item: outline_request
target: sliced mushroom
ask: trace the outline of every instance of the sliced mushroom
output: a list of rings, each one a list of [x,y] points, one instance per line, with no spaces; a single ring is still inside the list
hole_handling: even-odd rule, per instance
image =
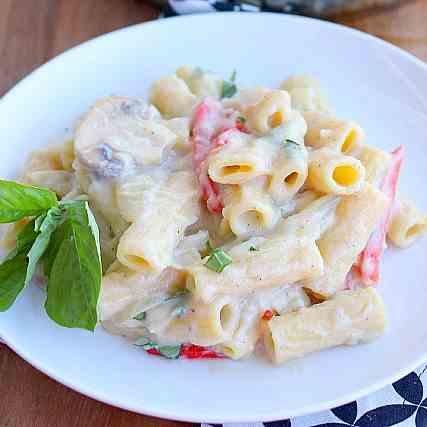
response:
[[[130,172],[137,167],[160,163],[165,148],[169,147],[175,143],[177,136],[161,122],[161,116],[155,108],[139,98],[117,97],[110,97],[98,101],[86,115],[77,129],[75,137],[75,151],[80,164],[87,169],[100,177],[116,177]]]

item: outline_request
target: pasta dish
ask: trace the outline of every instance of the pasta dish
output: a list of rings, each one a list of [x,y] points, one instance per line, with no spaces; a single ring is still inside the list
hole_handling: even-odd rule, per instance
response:
[[[109,333],[124,336],[149,353],[170,358],[245,358],[254,353],[265,354],[275,363],[282,363],[326,348],[369,342],[382,334],[386,326],[385,308],[377,287],[380,277],[381,259],[388,242],[401,249],[408,246],[427,230],[427,216],[396,190],[404,153],[402,146],[389,153],[366,143],[362,126],[335,113],[329,105],[317,80],[307,76],[291,76],[276,89],[237,86],[235,72],[226,80],[212,72],[195,67],[184,66],[153,83],[148,101],[135,97],[113,96],[98,100],[76,124],[73,140],[31,153],[19,182],[0,181],[0,222],[10,223],[3,242],[9,253],[0,266],[0,311],[8,309],[31,279],[47,292],[45,308],[49,317],[62,326],[93,330],[99,322]]]

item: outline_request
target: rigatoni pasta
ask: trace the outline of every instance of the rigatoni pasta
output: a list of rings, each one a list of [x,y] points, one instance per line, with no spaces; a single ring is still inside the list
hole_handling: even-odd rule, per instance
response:
[[[348,153],[356,148],[364,139],[364,132],[362,128],[354,122],[341,120],[328,113],[318,112],[306,112],[302,114],[307,123],[307,132],[305,140],[306,145],[316,148],[321,148],[326,147],[344,153]]]
[[[205,301],[209,301],[216,295],[224,294],[231,295],[245,295],[255,290],[287,283],[295,283],[299,281],[320,278],[323,272],[323,261],[315,241],[303,238],[295,239],[279,239],[253,238],[230,249],[229,253],[234,261],[220,275],[205,266],[206,258],[199,264],[188,269],[187,284],[187,289]]]
[[[307,179],[308,171],[308,156],[306,148],[301,144],[296,143],[292,139],[287,139],[275,160],[273,166],[273,172],[270,181],[268,190],[276,202],[282,203],[292,198],[302,187]]]
[[[260,234],[273,229],[280,217],[280,211],[265,191],[264,189],[266,185],[265,179],[258,179],[246,184],[235,190],[231,198],[225,204],[223,211],[223,215],[233,233],[237,236],[248,236]]]
[[[274,128],[278,127],[287,120],[291,112],[291,100],[288,92],[279,90],[273,90],[269,92],[256,104],[247,108],[246,113],[248,120],[248,124],[253,131],[259,134],[264,134]]]
[[[143,191],[140,195],[144,205],[141,214],[122,235],[117,250],[117,258],[122,264],[135,271],[155,271],[160,272],[173,263],[173,253],[180,241],[184,236],[185,229],[196,221],[198,213],[197,194],[193,176],[186,172],[181,172],[170,177],[164,185],[147,191]],[[170,215],[162,215],[162,212],[170,212]]]
[[[403,198],[398,200],[393,213],[389,229],[388,228],[387,236],[389,239],[395,246],[403,248],[407,247],[424,234],[427,230],[427,215],[419,211],[412,201],[405,198]]]
[[[354,195],[343,197],[336,211],[336,221],[323,235],[317,242],[325,267],[323,276],[319,279],[305,281],[304,286],[325,297],[330,297],[340,290],[344,289],[346,285],[345,280],[357,258],[364,248],[370,236],[379,222],[387,207],[389,200],[384,194],[367,183],[361,192]]]
[[[394,246],[407,247],[427,231],[427,216],[410,201],[396,196],[399,174],[403,156],[402,147],[390,152],[365,143],[364,131],[355,121],[338,118],[329,106],[318,81],[308,76],[298,75],[285,80],[279,89],[260,86],[240,88],[234,71],[226,80],[213,72],[186,65],[154,82],[150,91],[150,104],[139,98],[113,96],[99,100],[78,122],[72,141],[31,154],[21,180],[27,184],[50,188],[52,201],[60,200],[50,213],[20,219],[8,231],[2,243],[12,248],[16,241],[22,245],[22,230],[39,233],[45,221],[64,220],[69,205],[84,199],[90,238],[94,239],[94,259],[99,259],[96,247],[99,230],[103,273],[101,292],[94,310],[106,331],[127,337],[151,354],[174,358],[246,358],[263,346],[273,363],[280,363],[331,347],[368,342],[383,333],[386,326],[385,309],[379,292],[371,287],[378,282],[379,263],[386,244],[385,235]],[[70,234],[69,244],[77,237]]]
[[[340,345],[353,345],[371,341],[376,338],[384,332],[386,321],[384,305],[380,297],[374,289],[369,288],[356,291],[346,291],[325,302],[318,304],[276,317],[265,323],[264,328],[264,342],[270,358],[276,363],[282,363],[292,359],[302,357],[316,351]]]
[[[227,141],[224,147],[214,152],[209,157],[208,162],[208,174],[213,181],[223,184],[242,184],[259,176],[266,175],[271,171],[272,165],[272,161],[278,148],[269,143],[261,144],[250,136],[242,132],[234,131],[227,134]]]
[[[310,152],[308,163],[308,176],[307,183],[308,187],[321,192],[342,195],[347,195],[359,192],[365,181],[365,169],[359,160],[351,156],[347,156],[327,148],[315,150]]]

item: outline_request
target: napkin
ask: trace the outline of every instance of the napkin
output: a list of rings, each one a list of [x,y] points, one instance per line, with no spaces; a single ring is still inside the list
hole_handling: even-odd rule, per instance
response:
[[[427,427],[427,366],[425,365],[392,384],[364,398],[330,410],[305,416],[271,422],[257,423],[223,424],[212,424],[202,423],[201,427],[219,426],[224,427],[339,427],[343,426],[378,427],[394,426],[405,427],[413,426],[420,427]]]

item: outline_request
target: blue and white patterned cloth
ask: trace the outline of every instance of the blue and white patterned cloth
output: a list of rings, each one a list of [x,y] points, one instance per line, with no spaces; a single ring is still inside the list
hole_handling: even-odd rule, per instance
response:
[[[400,380],[385,388],[364,398],[330,410],[300,417],[263,423],[219,424],[202,424],[201,427],[327,427],[348,427],[352,426],[367,427],[384,427],[389,426],[410,427],[427,427],[427,372],[427,366],[423,366]]]
[[[394,426],[405,427],[413,426],[420,427],[427,427],[427,371],[427,366],[423,366],[395,383],[371,395],[343,406],[319,413],[275,422],[234,424],[224,424],[223,427],[337,427],[341,426],[378,427]],[[271,11],[270,8],[253,6],[236,1],[216,0],[169,0],[169,5],[164,9],[163,17],[194,13],[205,13],[219,11],[233,11],[258,12],[266,10]],[[294,7],[299,2],[295,1],[288,1],[288,10],[284,12],[296,13],[300,12]],[[207,427],[211,424],[202,424],[202,427]]]

